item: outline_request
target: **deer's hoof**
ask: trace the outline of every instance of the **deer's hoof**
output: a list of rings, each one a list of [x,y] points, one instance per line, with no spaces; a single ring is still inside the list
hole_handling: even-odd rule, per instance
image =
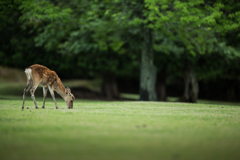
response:
[[[37,107],[36,105],[36,109],[39,109],[38,105]]]
[[[42,106],[42,109],[45,109],[45,106]]]

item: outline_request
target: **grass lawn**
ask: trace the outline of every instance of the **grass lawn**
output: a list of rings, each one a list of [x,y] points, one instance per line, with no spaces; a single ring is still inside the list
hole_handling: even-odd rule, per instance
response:
[[[62,109],[56,110],[52,99],[47,97],[46,109],[35,109],[29,94],[25,104],[25,108],[29,107],[30,109],[21,110],[22,101],[22,97],[18,97],[0,96],[0,160],[7,160],[13,159],[22,160],[46,160],[50,159],[69,160],[81,159],[86,160],[90,159],[95,160],[101,159],[108,160],[125,160],[129,159],[138,160],[144,159],[153,160],[158,160],[162,159],[171,160],[183,160],[187,159],[192,160],[229,160],[240,159],[240,106],[205,104],[168,103],[152,102],[140,102],[136,101],[122,102],[110,102],[96,101],[76,100],[74,104],[74,109],[68,110],[63,99],[57,99],[58,106]],[[38,106],[42,107],[42,97],[37,97]]]

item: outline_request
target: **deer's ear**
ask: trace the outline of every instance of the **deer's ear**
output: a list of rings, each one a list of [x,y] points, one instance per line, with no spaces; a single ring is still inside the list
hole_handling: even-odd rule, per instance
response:
[[[72,93],[71,92],[71,91],[69,87],[68,87],[65,89],[69,91],[68,92]]]
[[[70,88],[66,87],[68,88],[65,88],[65,92],[66,94],[70,94],[71,92]]]

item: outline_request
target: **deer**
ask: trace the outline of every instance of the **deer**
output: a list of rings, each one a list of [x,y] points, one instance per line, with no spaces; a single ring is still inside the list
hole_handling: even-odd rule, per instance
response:
[[[38,86],[44,87],[43,88],[43,102],[42,109],[45,109],[45,101],[47,94],[48,88],[55,103],[55,105],[56,109],[60,109],[59,108],[56,102],[54,92],[55,91],[64,99],[67,105],[68,109],[72,109],[73,107],[73,102],[75,99],[74,95],[72,94],[70,89],[68,86],[66,89],[58,76],[55,71],[53,71],[46,67],[42,65],[36,64],[33,65],[25,69],[25,71],[27,78],[27,85],[23,92],[23,100],[22,109],[24,109],[24,105],[26,96],[30,88],[31,99],[32,98],[33,99],[35,106],[36,109],[39,109],[36,102],[34,94]]]

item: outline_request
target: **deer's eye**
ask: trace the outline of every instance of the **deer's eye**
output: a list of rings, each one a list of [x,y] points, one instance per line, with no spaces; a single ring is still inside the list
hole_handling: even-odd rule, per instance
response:
[[[72,99],[71,102],[73,102]]]

